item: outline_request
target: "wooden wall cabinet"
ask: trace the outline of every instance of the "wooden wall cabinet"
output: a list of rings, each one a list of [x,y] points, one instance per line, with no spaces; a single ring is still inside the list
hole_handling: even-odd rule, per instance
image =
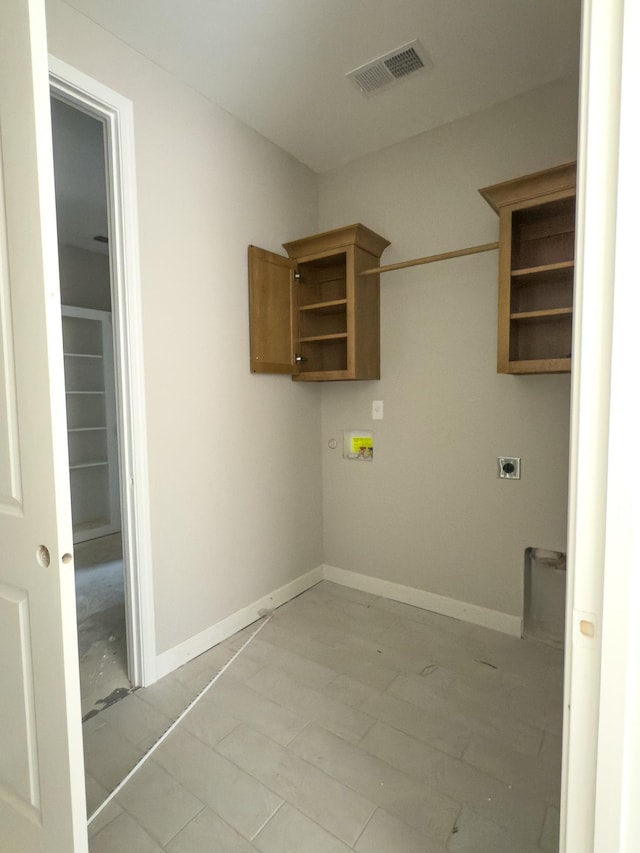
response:
[[[498,347],[498,372],[512,374],[556,373],[569,372],[571,368],[575,224],[576,163],[571,163],[482,189],[480,193],[500,216],[499,251]]]
[[[378,266],[381,255],[389,242],[360,223],[283,244],[288,258],[253,246],[249,247],[250,364],[253,373],[286,373],[297,381],[380,379],[379,275],[360,276],[361,272]]]

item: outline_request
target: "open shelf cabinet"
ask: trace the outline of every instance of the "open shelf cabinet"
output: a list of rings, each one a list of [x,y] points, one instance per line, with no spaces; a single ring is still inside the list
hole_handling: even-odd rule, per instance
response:
[[[498,325],[498,372],[514,374],[570,372],[571,366],[575,224],[576,164],[571,163],[479,190],[500,217]]]
[[[253,246],[249,246],[250,365],[253,373],[289,373],[295,381],[312,381],[378,379],[380,375],[379,334],[379,276],[359,276],[362,271],[376,266],[389,242],[361,224],[357,224],[283,244],[288,258]]]

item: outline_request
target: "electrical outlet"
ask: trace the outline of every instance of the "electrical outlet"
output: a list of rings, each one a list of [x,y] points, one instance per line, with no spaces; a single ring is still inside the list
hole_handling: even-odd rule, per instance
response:
[[[508,479],[521,479],[520,470],[521,457],[498,457],[497,461],[498,465],[498,477]]]

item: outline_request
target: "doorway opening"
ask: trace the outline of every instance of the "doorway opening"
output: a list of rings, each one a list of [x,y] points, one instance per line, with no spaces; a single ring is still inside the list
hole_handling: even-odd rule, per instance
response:
[[[78,626],[83,719],[91,716],[126,695],[134,687],[151,685],[157,678],[151,558],[140,287],[137,250],[137,231],[132,106],[128,100],[61,62],[50,57],[50,77],[63,337]]]
[[[114,359],[108,214],[103,123],[53,96],[51,101],[60,280],[71,503],[75,559],[75,580],[82,715],[84,720],[126,695],[131,690],[127,652],[127,630],[120,502],[119,452]]]

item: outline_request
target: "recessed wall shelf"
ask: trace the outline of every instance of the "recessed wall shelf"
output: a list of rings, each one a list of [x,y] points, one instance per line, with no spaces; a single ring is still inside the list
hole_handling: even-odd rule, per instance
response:
[[[113,362],[113,349],[111,315],[107,312],[67,306],[62,307],[62,323],[65,371],[70,482],[71,490],[74,541],[79,542],[120,530],[119,488]]]

